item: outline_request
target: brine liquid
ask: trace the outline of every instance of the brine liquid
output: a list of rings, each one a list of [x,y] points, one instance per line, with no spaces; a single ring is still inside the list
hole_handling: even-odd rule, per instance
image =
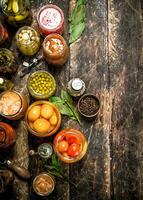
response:
[[[5,92],[7,93],[3,94],[0,100],[0,113],[7,116],[11,115],[15,115],[20,109],[22,105],[20,104],[22,104],[20,96],[14,92],[8,91],[10,92]]]

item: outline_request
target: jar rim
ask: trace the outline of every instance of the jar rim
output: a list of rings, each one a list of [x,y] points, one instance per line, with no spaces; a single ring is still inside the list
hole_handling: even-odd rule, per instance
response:
[[[49,31],[54,33],[54,31],[55,33],[57,29],[59,29],[64,22],[64,14],[62,10],[60,10],[62,9],[57,6],[53,4],[48,4],[46,5],[41,7],[38,13],[37,14],[37,20],[38,24],[41,28],[45,30],[46,29],[47,31],[50,30]],[[61,21],[59,25],[55,28],[52,29],[47,29],[40,23],[40,16],[41,12],[46,8],[53,8],[59,11],[59,12],[61,16]]]

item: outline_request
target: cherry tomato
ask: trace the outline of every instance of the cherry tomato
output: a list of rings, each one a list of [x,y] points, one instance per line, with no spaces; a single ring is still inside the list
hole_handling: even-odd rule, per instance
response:
[[[59,142],[58,145],[58,151],[62,153],[67,151],[69,146],[68,142],[64,140],[63,140]]]
[[[70,144],[74,143],[78,144],[81,144],[80,140],[77,136],[69,135],[71,134],[65,136],[66,141]]]
[[[68,155],[72,157],[75,157],[79,155],[80,151],[80,145],[79,145],[75,143],[74,143],[70,145],[67,151]]]

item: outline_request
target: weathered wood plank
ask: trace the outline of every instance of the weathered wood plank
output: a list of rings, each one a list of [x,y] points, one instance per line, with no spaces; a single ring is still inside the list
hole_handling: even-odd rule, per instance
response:
[[[57,90],[56,95],[59,95],[60,93],[61,88],[64,88],[65,82],[67,82],[69,78],[69,62],[66,64],[61,68],[56,68],[49,66],[48,65],[46,61],[43,61],[40,65],[40,67],[36,67],[36,69],[35,70],[40,68],[48,70],[55,78],[57,83]],[[47,1],[43,0],[41,1],[36,1],[36,5],[34,0],[34,3],[33,1],[34,8],[32,9],[34,17],[32,25],[34,27],[37,29],[37,24],[35,18],[36,20],[36,15],[41,6],[51,3],[56,5],[60,7],[63,11],[65,16],[65,24],[64,37],[67,41],[68,37],[68,13],[69,1],[67,0],[62,1],[62,4],[60,0],[55,0]],[[48,199],[55,200],[53,199],[68,200],[69,198],[69,186],[67,182],[63,182],[58,180],[56,180],[56,187],[54,192],[48,197],[44,199]],[[30,185],[30,198],[31,200],[39,198],[33,194],[32,187],[32,181],[34,177],[35,176],[41,171],[43,171],[40,160],[35,158],[31,158],[30,164],[31,166],[31,171],[33,176]],[[30,149],[34,149],[33,148],[36,150],[38,145],[42,142],[45,142],[45,140],[46,139],[42,140],[32,137],[29,134],[29,141]],[[62,120],[63,123],[61,128],[63,128],[66,126],[67,122],[66,118]],[[68,166],[64,166],[67,176],[68,178]],[[36,166],[36,169],[33,169],[33,166]],[[48,137],[46,140],[47,141],[49,141]],[[42,53],[42,52],[43,51],[39,52]]]
[[[80,127],[70,122],[70,126],[75,126],[86,134],[89,144],[87,154],[83,160],[76,164],[71,165],[70,176],[71,180],[77,185],[77,188],[71,187],[70,194],[71,200],[78,200],[80,199],[85,200],[106,199],[110,198],[110,149],[109,144],[110,122],[110,112],[109,89],[108,72],[107,31],[107,6],[105,0],[96,0],[92,1],[88,0],[86,7],[87,14],[86,21],[86,28],[84,33],[82,37],[75,43],[70,46],[71,53],[70,58],[70,78],[79,77],[85,81],[86,85],[86,92],[90,92],[97,95],[100,99],[101,103],[101,107],[98,119],[96,121],[90,122],[82,118],[82,126]]]
[[[112,173],[112,182],[113,188],[112,199],[143,199],[142,186],[142,167],[143,169],[142,163],[139,162],[138,157],[140,157],[142,152],[142,136],[141,134],[143,126],[142,120],[143,106],[142,102],[143,100],[142,88],[143,84],[142,80],[143,72],[143,53],[142,48],[143,38],[142,32],[143,28],[140,2],[139,0],[122,1],[108,0],[109,38],[109,53],[110,75],[110,98],[112,102],[112,133],[111,137],[112,167],[111,165]]]

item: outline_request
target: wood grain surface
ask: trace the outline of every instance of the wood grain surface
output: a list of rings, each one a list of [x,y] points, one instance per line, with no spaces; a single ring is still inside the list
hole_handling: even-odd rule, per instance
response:
[[[23,181],[16,177],[12,189],[0,197],[1,200],[36,200],[40,199],[51,200],[143,200],[143,152],[142,148],[143,144],[143,49],[143,0],[87,0],[86,9],[86,28],[81,38],[74,43],[70,45],[70,54],[68,62],[60,69],[54,68],[48,65],[46,61],[42,61],[33,71],[40,69],[48,70],[55,78],[58,85],[56,95],[59,95],[61,89],[65,89],[69,80],[75,77],[78,77],[85,81],[86,87],[86,92],[95,94],[99,98],[101,106],[99,115],[96,119],[89,121],[81,117],[81,126],[77,123],[63,116],[62,128],[73,127],[82,131],[86,136],[88,140],[88,150],[86,155],[82,160],[77,163],[68,165],[63,164],[66,176],[73,182],[75,186],[67,182],[56,180],[56,187],[54,192],[48,197],[42,198],[35,195],[32,189],[32,182],[34,178],[39,172],[43,171],[42,162],[38,157],[29,157],[29,149],[37,150],[37,146],[42,142],[49,141],[49,139],[39,139],[30,135],[26,129],[24,119],[16,121],[15,123],[7,121],[16,128],[17,134],[17,140],[15,145],[9,156],[17,163],[29,169],[32,175],[30,182]],[[37,12],[41,6],[50,3],[56,4],[64,11],[65,19],[65,26],[64,37],[68,43],[68,31],[69,27],[68,20],[69,16],[75,5],[76,0],[31,0],[32,12],[33,16],[32,27],[38,29],[36,21],[36,16]],[[13,40],[11,48],[19,57],[19,69],[17,74],[13,79],[16,85],[15,89],[26,94],[30,104],[34,101],[29,97],[26,85],[28,75],[20,79],[22,61],[29,58],[20,55],[15,46],[14,41],[14,35],[17,30],[12,30]],[[42,54],[42,47],[38,54]],[[77,103],[77,98],[74,102]]]

